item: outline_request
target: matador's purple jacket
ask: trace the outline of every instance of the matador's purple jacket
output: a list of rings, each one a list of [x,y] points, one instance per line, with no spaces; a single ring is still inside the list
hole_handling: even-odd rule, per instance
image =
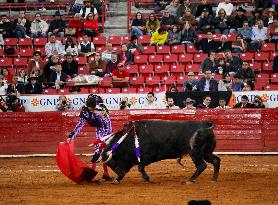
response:
[[[80,120],[78,124],[77,124],[75,128],[71,133],[69,137],[70,137],[73,139],[75,139],[77,135],[85,124],[87,122],[90,126],[95,127],[96,127],[96,138],[99,139],[112,133],[112,126],[110,118],[108,114],[109,113],[106,113],[104,109],[101,111],[94,112],[90,112],[88,108],[87,107],[83,107],[80,113]],[[105,114],[101,114],[104,112],[105,112]]]

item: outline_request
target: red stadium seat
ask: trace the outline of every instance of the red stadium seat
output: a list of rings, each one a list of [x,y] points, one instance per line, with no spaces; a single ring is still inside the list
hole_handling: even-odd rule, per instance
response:
[[[134,64],[132,65],[127,65],[126,67],[126,71],[133,76],[138,75],[138,65]]]
[[[78,44],[82,42],[82,37],[79,37],[77,38]],[[92,38],[90,37],[88,37],[88,41],[91,41],[92,43]]]
[[[134,59],[134,63],[145,64],[147,61],[148,63],[148,56],[146,55],[137,55],[139,56],[135,56]]]
[[[0,61],[0,66],[3,67],[12,67],[13,65],[13,58],[1,58]]]
[[[256,79],[255,85],[259,85],[265,87],[269,84],[269,74],[257,74],[255,79]]]
[[[33,38],[19,38],[18,43],[19,47],[23,48],[27,48],[25,47],[30,48],[31,48],[33,44],[32,39]]]
[[[156,74],[160,76],[164,76],[168,74],[169,72],[169,65],[163,64],[165,65],[155,65],[154,69],[154,73],[156,76]]]
[[[122,93],[127,93],[127,94],[131,93],[134,94],[132,93],[136,94],[137,93],[137,89],[135,88],[122,88]]]
[[[194,54],[194,58],[193,56],[194,60],[194,63],[201,63],[204,59],[208,57],[208,54],[201,53],[199,54]]]
[[[199,40],[206,39],[208,37],[207,34],[199,34],[197,35],[198,39]]]
[[[161,84],[166,85],[164,84],[168,85],[171,85],[176,84],[176,76],[164,76],[162,79]]]
[[[113,46],[112,50],[114,51],[112,52],[119,53],[121,50],[121,46]]]
[[[146,82],[146,86],[149,87],[159,86],[160,84],[160,79],[161,81],[160,76],[152,76],[150,77],[146,77],[146,81],[144,82]]]
[[[152,38],[148,35],[141,35],[143,36],[138,36],[138,43],[145,44],[143,45],[148,44],[150,43],[150,38]]]
[[[269,51],[273,51],[274,53],[275,49],[275,43],[266,43],[261,46],[261,50],[262,52],[267,51],[265,52]]]
[[[66,89],[59,89],[58,91],[58,95],[66,95],[71,94],[71,93],[68,88],[64,88]]]
[[[91,88],[89,93],[96,94],[98,94],[100,92],[99,88]],[[104,94],[105,89],[103,92]],[[82,87],[82,89],[83,89],[83,88]]]
[[[245,52],[247,53],[242,53],[240,54],[240,58],[244,61],[252,61],[254,58],[254,53],[252,52]]]
[[[262,66],[261,62],[253,62],[255,63],[251,63],[249,64],[252,69],[256,72],[261,72],[262,68]]]
[[[100,87],[112,87],[112,77],[103,77],[105,78],[101,78],[100,83]]]
[[[176,54],[165,54],[164,57],[164,62],[167,63],[177,63],[178,61],[178,55]]]
[[[265,52],[258,52],[260,53],[255,53],[255,61],[265,61],[269,59],[269,53]]]
[[[7,46],[17,46],[18,40],[17,38],[4,38],[4,45]]]
[[[122,44],[122,37],[120,36],[109,36],[108,39],[108,43],[111,43],[113,45],[118,45]]]
[[[44,89],[43,92],[43,94],[52,95],[56,95],[57,93],[57,89],[49,88],[48,89]]]
[[[137,89],[137,93],[148,93],[153,91],[154,90],[150,87],[147,87],[143,88],[139,88]]]
[[[156,49],[155,46],[144,46],[142,47],[143,51],[143,54],[154,54]]]
[[[153,89],[153,92],[157,93],[158,92],[166,92],[167,90],[168,89],[164,86],[162,87],[157,87]]]
[[[147,65],[140,65],[139,70],[139,75],[144,76],[149,76],[153,75],[154,72],[153,65],[149,65],[151,64]]]
[[[14,67],[21,68],[26,68],[28,64],[27,59],[28,58],[13,58],[13,63]]]
[[[187,54],[189,53],[185,54],[180,54],[179,57],[179,63],[192,63],[193,61],[193,54]]]
[[[128,44],[130,41],[131,37],[129,36],[122,36],[122,44]]]
[[[19,56],[24,57],[32,57],[33,56],[33,52],[34,52],[32,48],[23,48],[25,49],[20,49],[20,50],[18,54]]]
[[[236,38],[237,34],[235,33],[231,33],[227,35],[227,40],[233,42],[237,39]]]
[[[93,42],[95,46],[105,46],[106,44],[106,37],[104,36],[97,36],[93,38]]]
[[[278,83],[278,74],[271,74],[270,82],[273,83]]]
[[[144,87],[145,78],[142,76],[133,76],[135,77],[131,77],[130,80],[130,85],[133,87]]]
[[[197,53],[198,52],[195,46],[193,45],[187,45],[187,52],[190,53]]]
[[[107,48],[103,46],[101,47],[97,47],[96,50],[97,52],[101,53],[105,51],[106,49]]]
[[[272,71],[273,62],[264,62],[262,68],[263,71]]]
[[[184,81],[189,78],[186,76],[178,76],[177,79],[176,84],[179,85],[183,85]]]
[[[171,65],[170,70],[171,74],[176,75],[183,75],[185,71],[185,66],[181,64],[177,64],[175,65]]]
[[[45,46],[47,42],[47,38],[34,38],[34,47],[44,47]]]
[[[170,46],[157,46],[156,49],[157,54],[169,54],[170,52]]]
[[[81,66],[79,67],[78,68],[78,74],[88,75],[89,74],[89,70],[87,66]]]
[[[163,55],[150,55],[149,58],[149,62],[152,63],[162,63],[163,61]]]
[[[200,71],[200,64],[189,64],[191,65],[187,65],[186,68],[186,72],[190,72],[199,73]]]
[[[120,91],[120,88],[107,88],[106,91],[106,93],[112,94],[116,94],[120,93],[121,89]]]
[[[83,56],[79,57],[76,57],[75,59],[78,63],[78,65],[86,65],[87,63],[87,57],[81,57]]]
[[[185,45],[176,45],[172,46],[172,47],[171,51],[172,49],[171,53],[176,54],[180,54],[185,53]]]
[[[278,85],[277,84],[273,84],[271,85],[267,85],[265,88],[265,90],[278,90]]]

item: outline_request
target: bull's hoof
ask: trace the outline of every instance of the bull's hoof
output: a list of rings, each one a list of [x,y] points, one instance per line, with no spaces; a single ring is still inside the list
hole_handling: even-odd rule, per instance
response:
[[[185,184],[188,184],[189,185],[194,183],[195,182],[190,180],[185,182],[187,183]]]
[[[116,179],[115,179],[110,183],[116,185],[120,184],[120,181]]]
[[[110,176],[105,174],[102,176],[102,180],[105,181],[113,181],[113,178]]]

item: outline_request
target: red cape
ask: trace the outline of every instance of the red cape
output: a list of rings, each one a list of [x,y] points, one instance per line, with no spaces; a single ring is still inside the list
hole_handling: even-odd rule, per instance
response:
[[[73,181],[77,183],[80,183],[84,181],[90,182],[97,174],[97,172],[79,159],[79,158],[75,156],[74,151],[74,142],[73,139],[70,143],[64,142],[60,142],[58,148],[56,156],[56,161],[59,168],[63,174]]]

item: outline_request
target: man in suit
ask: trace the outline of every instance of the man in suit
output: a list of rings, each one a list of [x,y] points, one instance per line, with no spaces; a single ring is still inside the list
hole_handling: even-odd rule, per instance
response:
[[[66,78],[66,73],[62,72],[62,67],[61,63],[57,63],[55,66],[55,71],[54,71],[51,73],[49,82],[53,88],[59,89],[64,87],[65,86]]]
[[[249,100],[247,96],[245,95],[244,94],[241,98],[241,102],[237,103],[234,107],[235,108],[252,108],[253,107],[251,103],[249,103]]]
[[[217,50],[217,42],[213,40],[213,36],[212,32],[208,31],[207,34],[207,38],[204,38],[199,41],[199,52],[208,53],[213,50]]]
[[[25,94],[42,94],[42,84],[37,82],[38,78],[39,77],[33,76],[31,75],[29,79],[28,78],[29,83],[27,83],[27,85],[25,87]]]
[[[214,79],[211,77],[212,73],[209,69],[205,71],[205,76],[201,78],[197,85],[197,90],[200,91],[218,91],[218,82]]]

